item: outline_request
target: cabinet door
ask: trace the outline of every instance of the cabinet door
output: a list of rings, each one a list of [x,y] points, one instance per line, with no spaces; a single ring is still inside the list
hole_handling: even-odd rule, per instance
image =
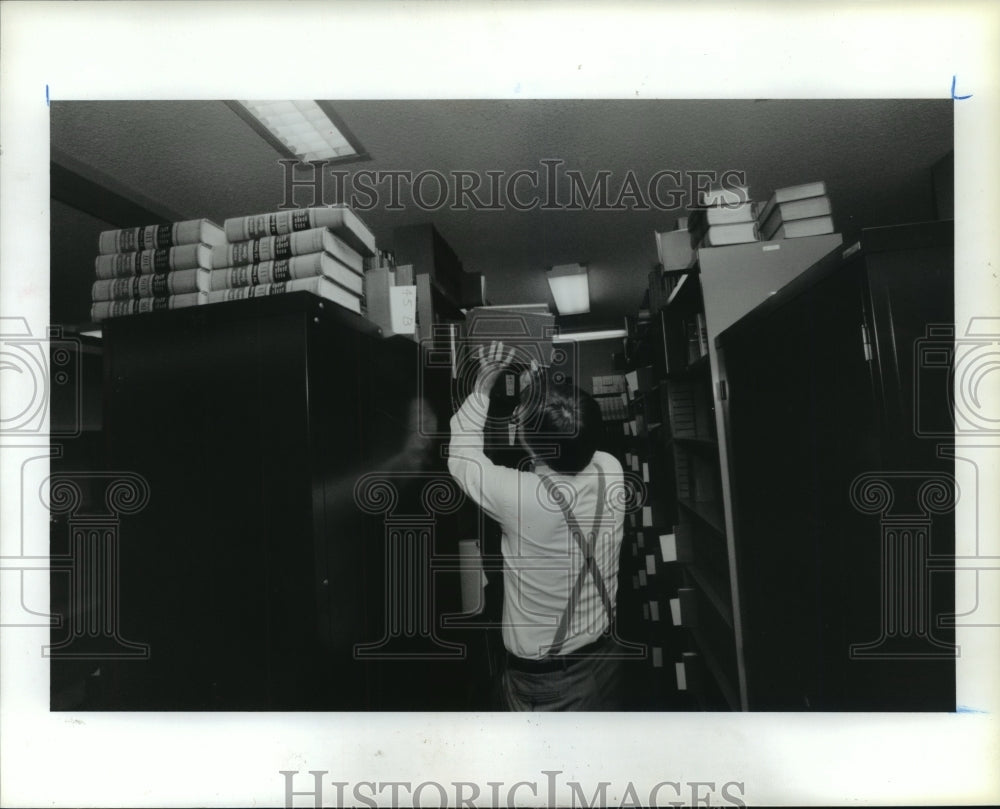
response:
[[[951,612],[954,595],[954,523],[945,494],[952,484],[950,463],[937,458],[937,446],[915,434],[916,407],[931,406],[938,421],[948,397],[944,387],[917,400],[914,395],[918,342],[927,329],[950,318],[951,280],[947,248],[911,249],[895,247],[819,265],[809,280],[722,338],[727,376],[736,551],[740,580],[749,701],[751,709],[884,710],[954,710],[954,633],[938,621]],[[933,485],[936,500],[924,490]]]
[[[140,473],[150,485],[150,504],[121,531],[121,611],[127,631],[151,644],[150,659],[116,666],[123,690],[116,698],[135,701],[130,707],[175,709],[271,707],[285,695],[310,692],[315,680],[308,667],[274,665],[301,647],[302,637],[314,638],[317,612],[311,574],[313,547],[309,469],[305,318],[300,314],[221,321],[187,312],[177,317],[124,320],[107,328],[109,386],[107,427],[113,468]]]
[[[884,416],[882,430],[886,437],[886,450],[895,465],[922,465],[939,466],[936,449],[939,438],[921,436],[921,424],[948,424],[952,420],[947,380],[936,380],[939,384],[919,385],[920,361],[916,347],[932,332],[949,334],[953,331],[954,313],[953,275],[953,247],[949,239],[945,244],[914,249],[905,249],[881,252],[868,256],[870,301],[871,341],[878,368],[878,391]]]
[[[724,347],[727,373],[735,529],[749,700],[751,710],[801,710],[829,708],[838,702],[849,640],[844,614],[856,544],[870,541],[850,504],[851,484],[856,475],[877,465],[879,455],[876,407],[872,391],[871,370],[863,344],[861,267],[853,266],[831,275],[756,323],[756,328]]]

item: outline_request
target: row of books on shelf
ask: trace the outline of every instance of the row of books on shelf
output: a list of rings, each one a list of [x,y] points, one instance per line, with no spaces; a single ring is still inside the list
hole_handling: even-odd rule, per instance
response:
[[[712,439],[712,407],[707,389],[703,380],[682,380],[672,379],[668,384],[666,404],[672,435],[676,438],[705,439]]]
[[[698,664],[700,652],[682,651],[691,641],[669,633],[684,629],[700,634],[710,630],[712,638],[725,638],[728,630],[725,616],[717,611],[725,605],[716,604],[717,598],[704,580],[684,572],[692,559],[691,532],[681,523],[668,533],[638,529],[628,537],[631,554],[631,582],[633,591],[638,592],[639,615],[648,628],[647,640],[653,653],[648,661],[653,668],[663,668],[667,649],[675,661],[676,688],[680,691],[693,690],[701,691],[704,684],[700,682],[703,672]]]
[[[348,310],[365,316],[380,327],[384,335],[417,333],[420,279],[414,276],[412,265],[395,266],[392,252],[378,249],[372,233],[354,211],[344,205],[230,218],[221,227],[206,219],[105,231],[99,235],[94,280],[91,291],[91,319],[97,321],[118,316],[307,290]],[[424,288],[424,297],[430,299],[431,290]]]
[[[626,382],[624,374],[613,374],[613,375],[592,376],[592,392],[595,395],[614,394],[624,393],[626,390]]]
[[[647,557],[645,562],[648,576],[653,573],[657,564],[655,554],[657,548],[660,552],[660,561],[664,564],[687,561],[690,559],[691,543],[690,534],[683,525],[675,525],[669,533],[653,532],[657,540],[652,553],[645,547],[646,531],[637,530],[633,539],[634,549],[633,555],[638,555],[638,551],[643,551]]]
[[[680,590],[684,582],[678,563],[687,559],[684,543],[678,543],[678,534],[685,535],[685,526],[663,528],[672,521],[660,504],[652,501],[629,513],[626,523],[626,540],[631,551],[630,569],[632,589],[637,595],[635,618],[641,620],[650,650],[649,665],[654,669],[667,668],[673,659],[677,691],[687,691],[692,681],[688,676],[689,662],[681,651],[684,642],[675,635],[691,616],[685,613]],[[638,452],[627,451],[624,457],[624,468],[640,474],[647,484],[651,483],[650,462]]]
[[[689,365],[708,355],[709,351],[709,346],[707,332],[707,325],[704,313],[699,311],[693,315],[682,320],[686,343],[686,360]]]
[[[660,580],[667,571],[664,567],[682,561],[682,556],[678,551],[677,533],[657,534],[658,547],[646,547],[646,532],[638,529],[630,542],[635,572],[631,576],[633,590],[641,593],[641,617],[651,628],[649,665],[653,668],[664,668],[665,647],[661,644],[665,639],[659,630],[653,629],[654,625],[676,628],[692,626],[695,621],[694,593],[690,588],[667,585],[666,589]],[[687,691],[691,685],[693,670],[690,666],[695,654],[688,652],[681,652],[679,661],[675,660],[674,666],[677,691]],[[676,648],[676,642],[667,641],[669,647]],[[647,592],[650,587],[655,587],[655,591]]]
[[[703,192],[699,199],[699,206],[690,210],[688,216],[677,219],[674,231],[655,232],[659,260],[663,270],[683,270],[691,266],[695,251],[701,248],[820,235],[834,232],[832,208],[824,181],[777,188],[767,201],[753,201],[748,186],[735,186]]]
[[[640,474],[644,483],[651,483],[650,466],[649,461],[644,460],[641,456],[635,453],[627,452],[625,460],[625,468],[629,469],[633,472]]]
[[[696,652],[683,652],[680,661],[674,661],[675,674],[678,690],[685,691],[691,690],[693,683],[697,682],[700,660]],[[662,647],[654,645],[650,650],[650,660],[653,668],[664,668],[664,655]]]
[[[604,422],[612,421],[616,422],[628,420],[630,414],[626,395],[624,393],[594,397],[600,409]]]

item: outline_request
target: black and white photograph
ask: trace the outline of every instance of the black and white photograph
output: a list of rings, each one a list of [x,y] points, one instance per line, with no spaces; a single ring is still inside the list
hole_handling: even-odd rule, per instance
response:
[[[128,4],[4,3],[2,355],[3,550],[2,805],[577,806],[987,804],[1000,798],[995,720],[1000,612],[995,487],[1000,435],[997,197],[997,59],[971,21],[997,22],[982,4],[902,14],[897,32],[884,29],[889,4],[872,4],[847,22],[822,2],[808,15],[761,3],[727,21],[722,4],[602,7],[474,2],[463,15],[450,3]],[[104,57],[78,63],[56,51],[86,12]],[[688,33],[712,20],[740,49],[667,33],[672,18]],[[823,67],[794,36],[805,27],[844,65]],[[28,54],[27,35],[53,25],[53,44]],[[795,68],[765,53],[784,46]],[[129,37],[148,29],[149,53]]]

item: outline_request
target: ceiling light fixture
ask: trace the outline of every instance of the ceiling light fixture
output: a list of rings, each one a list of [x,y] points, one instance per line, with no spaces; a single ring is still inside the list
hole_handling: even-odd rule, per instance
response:
[[[557,312],[561,315],[581,314],[590,312],[589,284],[586,265],[580,264],[565,264],[554,266],[546,272],[546,277],[552,293]]]
[[[624,329],[608,329],[604,330],[573,332],[565,332],[553,336],[553,343],[581,342],[604,340],[619,339],[627,336],[627,331]]]
[[[310,100],[302,101],[262,100],[227,102],[231,109],[277,150],[288,157],[306,161],[342,162],[369,159],[367,155],[327,102]]]

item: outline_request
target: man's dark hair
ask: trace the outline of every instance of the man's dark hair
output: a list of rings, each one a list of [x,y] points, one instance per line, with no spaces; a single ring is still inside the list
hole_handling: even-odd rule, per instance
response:
[[[537,418],[533,419],[531,428],[525,430],[524,437],[527,444],[555,471],[561,474],[575,475],[590,463],[600,440],[603,424],[600,408],[591,396],[566,382],[556,383],[550,381],[546,384],[544,399],[540,404]]]

